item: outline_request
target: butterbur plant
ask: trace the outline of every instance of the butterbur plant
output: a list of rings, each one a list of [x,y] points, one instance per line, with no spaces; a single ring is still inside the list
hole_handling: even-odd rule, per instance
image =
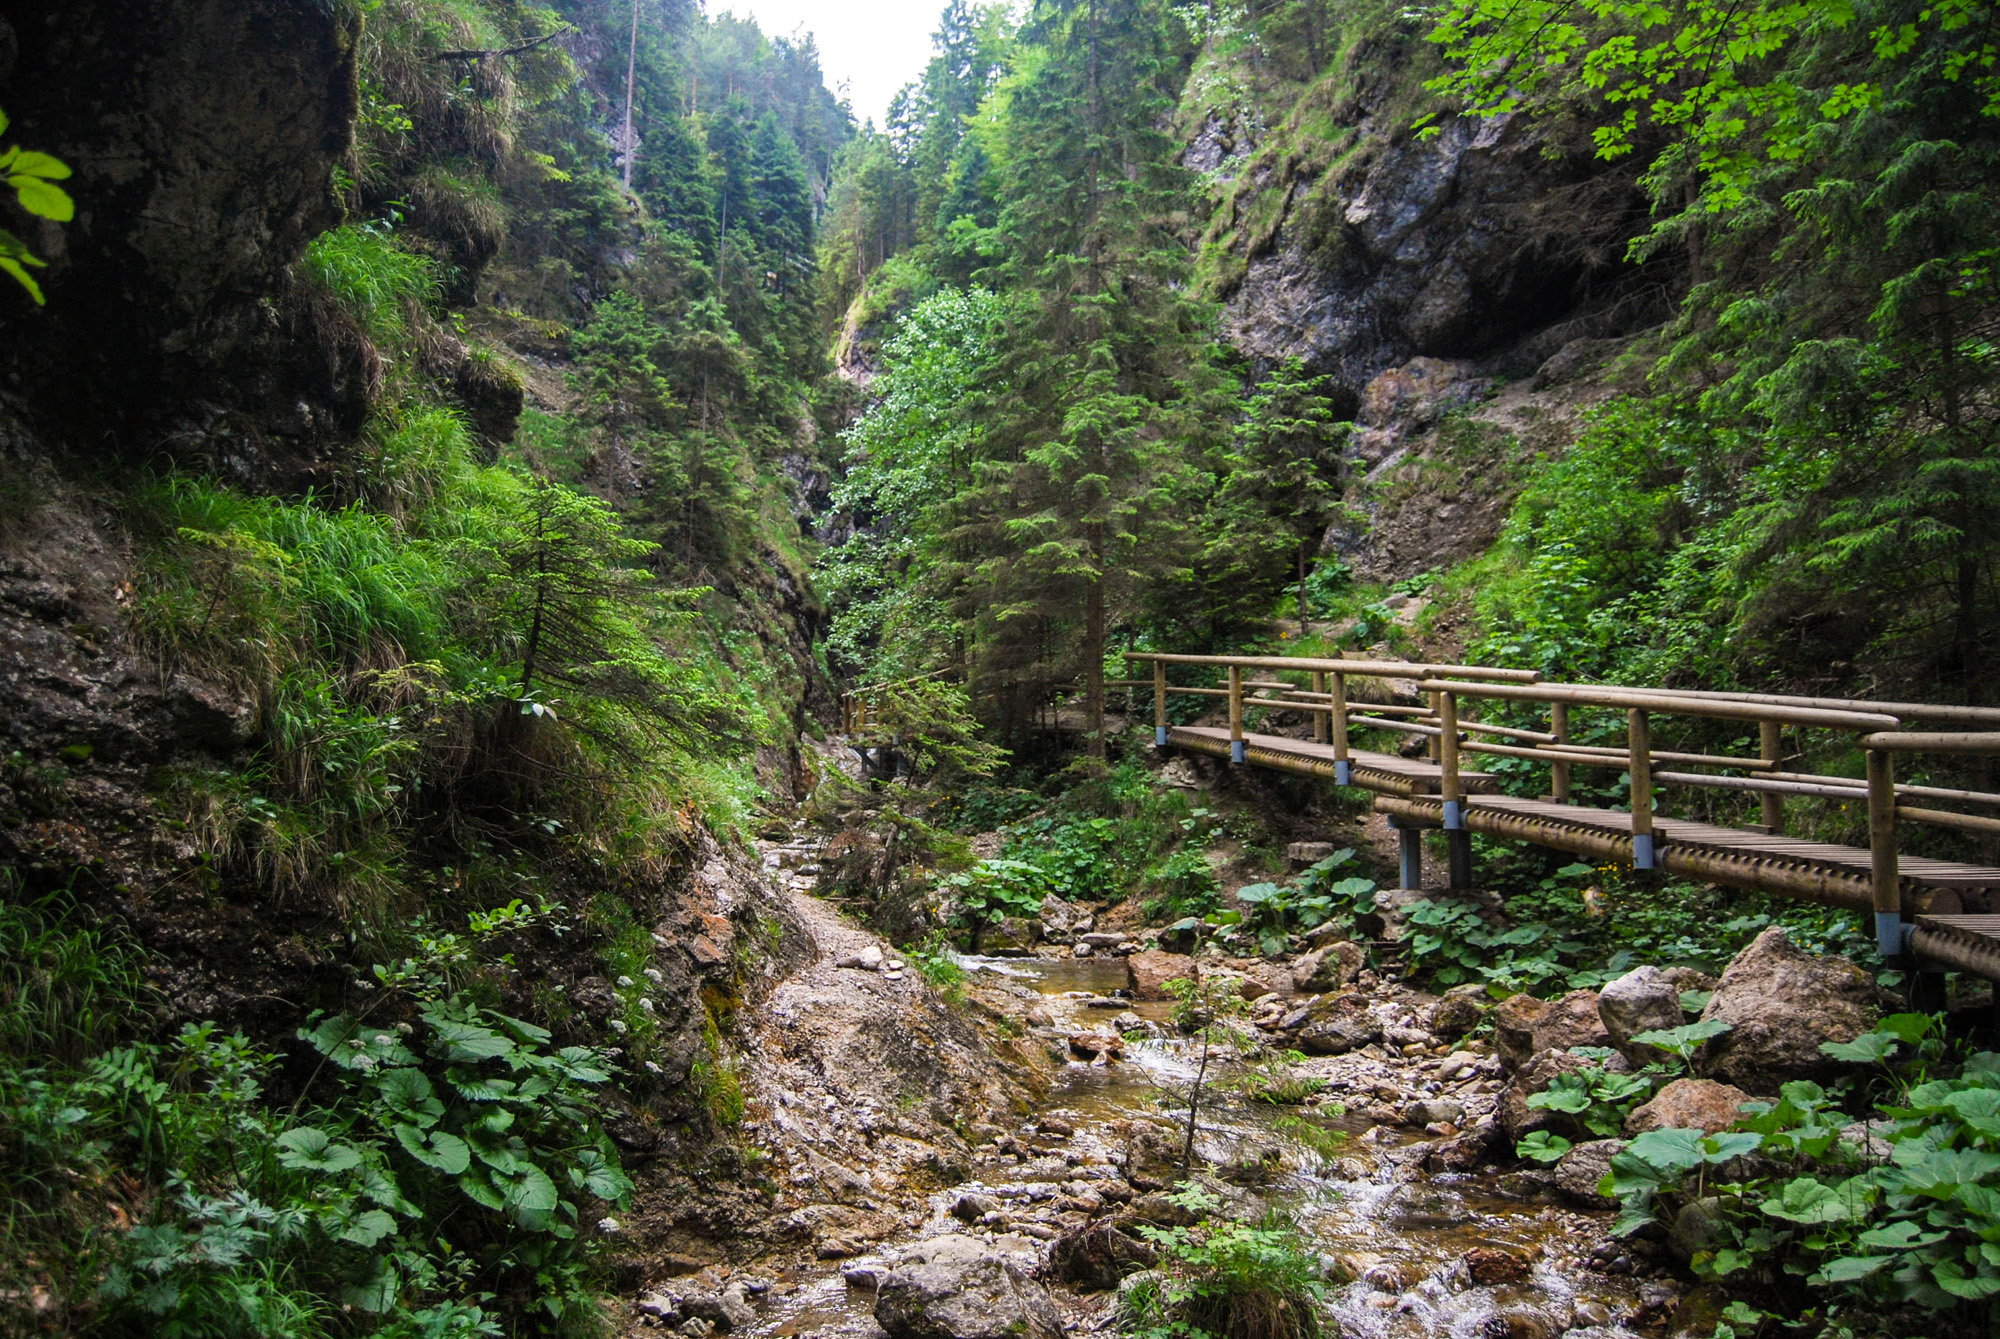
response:
[[[1931,1077],[1943,1058],[1933,1019],[1897,1014],[1853,1041],[1821,1045],[1835,1059],[1882,1068],[1891,1091],[1858,1132],[1835,1094],[1810,1081],[1787,1082],[1776,1103],[1748,1103],[1737,1129],[1709,1136],[1697,1130],[1659,1130],[1640,1135],[1613,1159],[1604,1186],[1624,1207],[1615,1231],[1628,1234],[1655,1222],[1669,1224],[1698,1204],[1708,1222],[1689,1263],[1704,1278],[1756,1274],[1773,1283],[1787,1279],[1843,1306],[1911,1305],[1956,1315],[1975,1326],[2000,1320],[2000,1053],[1974,1053],[1949,1077]]]

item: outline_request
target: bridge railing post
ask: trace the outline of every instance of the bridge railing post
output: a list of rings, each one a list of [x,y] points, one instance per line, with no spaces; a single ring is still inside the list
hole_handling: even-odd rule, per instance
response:
[[[1316,743],[1328,743],[1332,734],[1329,712],[1313,712],[1314,739]],[[1316,698],[1324,696],[1327,691],[1327,676],[1325,671],[1312,671],[1310,678],[1311,691]]]
[[[1460,755],[1456,694],[1444,691],[1434,697],[1441,732],[1435,737],[1439,746],[1441,772],[1440,793],[1448,856],[1448,886],[1455,891],[1469,889],[1472,883],[1470,833],[1466,827],[1459,761]]]
[[[1428,755],[1431,761],[1442,763],[1442,735],[1432,735],[1428,742]],[[1443,695],[1434,691],[1426,695],[1429,704],[1431,716],[1434,722],[1440,713],[1440,700]]]
[[[1896,807],[1893,755],[1885,749],[1869,749],[1866,754],[1871,865],[1871,894],[1879,950],[1885,958],[1895,958],[1903,954],[1903,923],[1895,829]]]
[[[1650,723],[1645,711],[1634,708],[1628,712],[1628,736],[1631,820],[1634,869],[1645,870],[1655,869],[1655,839],[1651,766]]]
[[[1558,804],[1569,804],[1571,797],[1571,762],[1558,760],[1551,763],[1551,798]],[[1569,743],[1569,703],[1560,701],[1550,703],[1550,732],[1553,737],[1553,746],[1558,749],[1566,748]]]
[[[1153,666],[1155,745],[1161,749],[1168,746],[1167,691],[1167,674],[1165,662],[1154,660]]]
[[[1330,674],[1332,703],[1329,726],[1335,757],[1336,784],[1352,785],[1352,767],[1349,738],[1349,717],[1344,673],[1335,671]]]
[[[1783,761],[1782,725],[1775,721],[1760,721],[1759,726],[1760,758],[1775,767]],[[1765,792],[1760,795],[1761,825],[1768,834],[1782,833],[1784,826],[1784,803],[1781,793]]]
[[[1242,665],[1231,663],[1227,671],[1227,699],[1231,762],[1240,764],[1246,761],[1243,721],[1243,670]]]

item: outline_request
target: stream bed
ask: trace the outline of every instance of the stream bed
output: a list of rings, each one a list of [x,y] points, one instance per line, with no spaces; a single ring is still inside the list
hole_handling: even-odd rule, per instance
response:
[[[1585,1257],[1605,1235],[1612,1215],[1562,1207],[1499,1172],[1433,1173],[1421,1171],[1421,1132],[1344,1111],[1336,1104],[1276,1107],[1211,1090],[1202,1107],[1197,1162],[1242,1165],[1246,1151],[1270,1170],[1253,1193],[1291,1215],[1326,1262],[1326,1334],[1351,1339],[1555,1339],[1637,1339],[1672,1302],[1671,1288],[1585,1269]],[[1121,1178],[1125,1141],[1136,1122],[1179,1140],[1186,1110],[1162,1102],[1162,1083],[1185,1082],[1198,1058],[1197,1045],[1164,1027],[1170,1004],[1112,998],[1128,984],[1122,959],[962,958],[973,979],[1028,987],[1021,1001],[1048,1014],[1059,1033],[1106,1033],[1140,1019],[1163,1035],[1127,1043],[1122,1060],[1071,1061],[1006,1152],[983,1152],[971,1179],[930,1195],[927,1219],[861,1257],[818,1263],[778,1280],[760,1309],[759,1339],[877,1335],[874,1285],[905,1247],[943,1232],[970,1232],[1032,1265],[1046,1259],[1051,1228],[1033,1221],[1016,1224],[1008,1211]],[[1058,1287],[1055,1295],[1073,1334],[1113,1328],[1113,1294],[1080,1295]],[[1279,1128],[1288,1115],[1342,1136],[1314,1150]],[[989,1197],[1004,1211],[967,1220],[960,1203],[969,1195]]]

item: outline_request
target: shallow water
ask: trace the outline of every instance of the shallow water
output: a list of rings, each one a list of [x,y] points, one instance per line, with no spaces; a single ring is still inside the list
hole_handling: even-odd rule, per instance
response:
[[[1414,1176],[1399,1170],[1394,1153],[1417,1138],[1408,1130],[1303,1109],[1297,1112],[1351,1136],[1331,1166],[1272,1128],[1283,1110],[1216,1095],[1213,1109],[1205,1096],[1199,1149],[1206,1158],[1222,1160],[1246,1143],[1284,1148],[1283,1169],[1261,1193],[1286,1205],[1326,1258],[1330,1276],[1344,1280],[1327,1295],[1328,1336],[1374,1339],[1636,1339],[1636,1332],[1615,1323],[1589,1327],[1598,1307],[1612,1317],[1632,1309],[1638,1289],[1627,1281],[1553,1267],[1543,1255],[1573,1255],[1601,1234],[1604,1226],[1578,1241],[1579,1222],[1592,1217],[1507,1197],[1482,1175]],[[932,1213],[924,1227],[883,1244],[878,1253],[801,1271],[788,1294],[767,1304],[759,1333],[777,1339],[806,1335],[880,1335],[872,1317],[873,1292],[846,1284],[842,1270],[878,1263],[904,1245],[957,1225],[947,1210],[964,1191],[981,1190],[1003,1199],[1037,1193],[1040,1184],[1090,1174],[1057,1154],[981,1170],[979,1179],[932,1195]],[[1172,1038],[1129,1043],[1122,1063],[1067,1065],[1036,1118],[1060,1115],[1078,1126],[1072,1147],[1087,1150],[1097,1144],[1093,1128],[1114,1120],[1161,1119],[1160,1082],[1185,1079],[1194,1070],[1193,1042]],[[1035,989],[1061,1028],[1107,1032],[1124,1009],[1163,1023],[1170,1005],[1119,1000],[1117,1009],[1091,1006],[1127,986],[1123,961],[964,957],[962,967]],[[1482,1287],[1471,1282],[1466,1253],[1478,1247],[1505,1249],[1538,1261],[1518,1282]],[[999,1240],[1031,1254],[1038,1243],[1016,1236]]]

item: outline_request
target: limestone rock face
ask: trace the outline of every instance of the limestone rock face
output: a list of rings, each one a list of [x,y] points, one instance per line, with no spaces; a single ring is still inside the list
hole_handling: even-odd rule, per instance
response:
[[[1648,1102],[1633,1110],[1625,1120],[1625,1134],[1634,1135],[1657,1129],[1699,1129],[1710,1134],[1729,1128],[1739,1117],[1741,1104],[1750,1100],[1749,1094],[1734,1086],[1705,1079],[1681,1079],[1668,1084]]]
[[[883,1281],[874,1310],[876,1320],[893,1339],[1061,1339],[1064,1325],[1045,1288],[1030,1277],[1015,1260],[968,1236],[951,1234],[919,1243]]]
[[[1792,946],[1782,927],[1765,930],[1728,965],[1701,1018],[1729,1023],[1732,1030],[1703,1045],[1698,1070],[1757,1096],[1775,1095],[1784,1081],[1830,1078],[1840,1067],[1818,1050],[1823,1041],[1845,1042],[1872,1028],[1880,1017],[1875,983],[1865,970],[1843,959],[1815,958]]]
[[[158,449],[173,441],[246,479],[290,483],[310,478],[324,455],[359,428],[381,371],[365,341],[331,337],[292,272],[312,236],[340,221],[328,181],[349,140],[357,110],[356,11],[316,0],[30,0],[9,7],[1,48],[19,47],[8,79],[9,140],[60,157],[76,171],[67,188],[80,205],[74,223],[33,228],[23,239],[51,263],[40,278],[50,303],[33,315],[33,334],[16,329],[0,340],[0,379],[31,386],[68,437],[94,443],[116,434]],[[222,411],[227,404],[228,433],[210,434]]]

